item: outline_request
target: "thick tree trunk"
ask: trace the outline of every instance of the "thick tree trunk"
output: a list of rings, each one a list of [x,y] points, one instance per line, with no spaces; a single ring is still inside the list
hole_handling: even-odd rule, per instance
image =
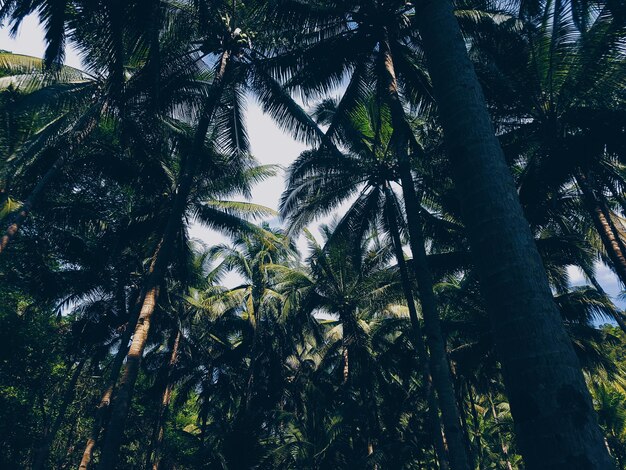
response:
[[[594,193],[590,185],[586,176],[580,171],[576,176],[576,180],[578,185],[581,190],[585,204],[592,219],[596,230],[619,278],[622,284],[626,287],[626,254],[620,236],[610,218],[610,213],[603,208],[601,203]]]
[[[79,470],[88,470],[92,461],[94,451],[107,420],[110,405],[113,392],[125,359],[129,349],[129,345],[132,334],[135,330],[139,312],[139,306],[136,306],[132,315],[121,338],[119,348],[112,363],[104,391],[96,410],[94,422],[79,465]]]
[[[545,271],[531,232],[522,212],[514,183],[493,130],[482,92],[466,49],[450,0],[425,0],[417,6],[419,29],[434,89],[449,154],[454,167],[454,179],[482,288],[491,317],[494,336],[515,423],[520,450],[529,469],[568,469],[572,468],[607,469],[613,465],[606,449],[579,363],[553,300]]]
[[[9,216],[10,223],[0,241],[0,254],[4,251],[18,232],[30,213],[34,204],[37,202],[49,184],[56,176],[63,165],[65,160],[64,156],[60,156],[53,164],[38,182],[35,187],[19,209],[18,212]]]
[[[399,170],[408,225],[410,246],[413,256],[413,264],[424,321],[427,345],[429,349],[430,367],[434,386],[438,397],[445,437],[448,444],[450,465],[453,470],[469,470],[469,463],[463,439],[463,434],[443,336],[441,329],[437,304],[433,289],[434,282],[428,265],[419,213],[420,209],[417,199],[408,154],[408,141],[411,132],[406,123],[403,106],[400,99],[393,60],[388,43],[382,43],[381,48],[388,77],[388,95],[395,136],[396,157],[399,163]]]
[[[172,393],[172,374],[178,359],[178,354],[181,337],[181,333],[178,328],[173,336],[170,358],[168,362],[164,380],[164,386],[158,415],[153,433],[151,444],[151,448],[148,452],[146,470],[158,470],[160,466],[162,455],[162,446],[165,434],[165,425],[167,420],[167,416]]]
[[[76,366],[71,378],[65,390],[57,416],[49,431],[43,438],[37,449],[32,467],[32,470],[41,470],[46,468],[48,458],[50,453],[50,449],[63,422],[68,408],[74,399],[76,387],[78,381],[84,365],[86,362],[86,358],[83,358]]]
[[[230,55],[228,51],[224,51],[219,62],[211,91],[197,126],[192,147],[190,153],[182,156],[180,181],[167,224],[152,261],[146,280],[146,292],[127,358],[126,365],[117,394],[111,408],[111,417],[103,446],[99,470],[114,470],[122,439],[126,421],[144,349],[146,345],[151,322],[158,298],[160,285],[170,259],[172,244],[185,212],[188,198],[192,188],[199,155],[204,145],[204,140],[223,91]]]
[[[417,313],[412,287],[412,282],[404,255],[395,211],[390,206],[387,211],[387,220],[400,273],[403,292],[407,301],[408,310],[414,336],[415,345],[422,364],[421,375],[425,385],[428,405],[428,417],[433,445],[441,470],[445,470],[449,468],[448,458],[442,435],[437,398],[433,387],[429,364],[428,352],[424,343],[424,337]],[[387,201],[395,201],[395,197],[390,188],[386,186],[385,191]]]

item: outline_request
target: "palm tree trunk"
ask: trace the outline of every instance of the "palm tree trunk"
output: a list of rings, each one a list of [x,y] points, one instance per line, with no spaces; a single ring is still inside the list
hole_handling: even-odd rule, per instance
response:
[[[626,254],[619,235],[610,218],[610,213],[603,208],[601,203],[595,195],[589,183],[587,178],[582,172],[578,172],[576,176],[576,181],[582,193],[585,203],[592,218],[594,225],[600,237],[604,247],[622,284],[626,287]]]
[[[402,249],[402,244],[395,212],[389,208],[387,212],[387,220],[394,250],[400,273],[403,292],[407,302],[416,348],[421,360],[422,368],[421,373],[425,386],[428,405],[428,417],[435,453],[441,470],[445,470],[449,468],[448,458],[442,435],[439,414],[439,409],[430,371],[428,353],[424,341],[424,337],[417,313],[412,288],[412,283]],[[395,197],[388,185],[385,189],[387,201],[394,201]]]
[[[463,433],[444,340],[439,317],[433,286],[434,282],[428,265],[421,225],[417,219],[419,213],[413,180],[407,164],[403,172],[403,197],[406,209],[409,229],[410,248],[413,254],[413,261],[424,321],[427,344],[430,351],[430,368],[433,379],[433,383],[438,395],[444,429],[449,451],[451,468],[456,469],[469,469],[469,462],[463,439]]]
[[[476,440],[477,457],[478,469],[482,468],[483,460],[483,456],[482,435],[475,402],[474,395],[472,391],[472,387],[470,383],[467,383],[467,390],[470,403],[470,410],[472,414],[472,418],[475,436]]]
[[[151,448],[148,452],[146,469],[159,470],[162,454],[162,448],[165,432],[165,427],[169,405],[171,400],[172,388],[172,381],[171,383],[172,374],[178,359],[178,354],[181,337],[180,329],[177,328],[173,338],[173,343],[171,347],[171,352],[165,376],[165,382],[158,415],[153,434]]]
[[[45,436],[37,449],[32,467],[32,470],[41,470],[46,468],[48,458],[50,453],[50,449],[63,422],[68,408],[74,399],[77,383],[84,365],[87,359],[83,357],[77,365],[71,378],[65,390],[57,416],[49,431]]]
[[[448,445],[450,464],[454,470],[469,470],[469,461],[466,452],[457,404],[438,312],[437,304],[433,289],[434,282],[428,265],[421,225],[419,218],[420,209],[417,199],[408,154],[408,141],[410,130],[406,124],[403,106],[400,100],[394,65],[389,45],[386,41],[381,46],[388,78],[388,95],[395,136],[396,154],[399,164],[399,171],[408,225],[410,246],[413,256],[413,264],[424,321],[427,344],[430,352],[430,370],[439,401],[445,437]]]
[[[471,468],[475,468],[476,461],[476,457],[473,451],[474,450],[471,444],[470,434],[465,403],[464,401],[463,384],[459,378],[457,377],[453,366],[451,364],[451,368],[454,375],[457,404],[459,411],[467,455],[470,461]]]
[[[204,145],[204,141],[224,87],[230,56],[229,51],[224,51],[220,59],[212,87],[198,124],[190,153],[185,155],[181,164],[181,173],[179,185],[165,230],[153,257],[146,281],[146,293],[127,358],[126,365],[120,384],[118,393],[112,405],[111,416],[102,451],[102,456],[99,468],[103,470],[114,470],[122,440],[125,424],[148,335],[153,314],[155,310],[159,293],[159,287],[170,259],[170,250],[186,209],[188,197],[192,188],[196,166],[200,152]]]
[[[0,240],[0,254],[4,251],[15,236],[32,210],[33,205],[37,202],[49,184],[56,176],[65,162],[65,156],[60,156],[53,164],[38,182],[28,197],[24,202],[18,212],[10,217],[11,222]]]
[[[115,397],[111,406],[111,415],[104,440],[99,468],[114,470],[117,458],[117,454],[122,441],[126,419],[139,370],[149,331],[152,315],[155,309],[159,291],[159,286],[152,286],[145,295],[133,337],[126,359],[126,365]],[[153,261],[153,266],[159,258],[160,251],[157,251],[156,257]]]
[[[343,377],[342,382],[345,386],[348,382],[349,378],[349,369],[350,371],[349,362],[349,347],[346,340],[343,340],[342,351],[343,364],[342,377]]]
[[[91,463],[96,446],[105,425],[115,385],[118,379],[125,359],[128,352],[131,336],[135,329],[138,318],[139,306],[136,306],[132,315],[121,338],[119,348],[112,363],[105,389],[96,410],[94,422],[79,465],[79,470],[88,470]]]
[[[450,0],[424,0],[417,8],[418,26],[434,89],[447,147],[454,170],[453,176],[474,258],[492,322],[494,337],[515,424],[521,452],[529,469],[562,469],[571,468],[606,469],[612,467],[578,360],[554,303],[543,265],[528,224],[524,217],[513,180],[494,132],[479,83],[469,57]]]

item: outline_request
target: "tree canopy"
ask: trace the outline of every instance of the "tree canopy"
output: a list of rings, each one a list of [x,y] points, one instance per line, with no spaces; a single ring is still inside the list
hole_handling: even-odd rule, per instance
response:
[[[626,318],[621,299],[609,296],[600,269],[626,288],[626,6],[619,0],[369,0],[365,1],[233,0],[0,0],[0,24],[14,32],[30,14],[39,18],[47,49],[41,58],[0,52],[0,469],[390,469],[626,469]],[[308,147],[285,168],[256,161],[248,131],[258,123],[246,117],[246,102],[253,99],[285,134]],[[274,209],[253,198],[255,185],[284,174],[284,189]],[[194,240],[190,231],[199,224],[225,239]],[[80,54],[81,69],[63,65],[67,45]]]

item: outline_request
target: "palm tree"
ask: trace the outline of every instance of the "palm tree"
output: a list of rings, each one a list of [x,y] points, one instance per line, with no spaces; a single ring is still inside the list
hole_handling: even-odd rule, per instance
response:
[[[73,149],[80,145],[93,130],[108,106],[97,91],[102,82],[76,69],[65,67],[55,74],[49,74],[42,71],[43,64],[40,59],[7,53],[1,53],[0,58],[3,78],[0,87],[5,95],[11,95],[12,99],[4,104],[8,113],[3,139],[9,158],[2,167],[3,204],[15,197],[13,191],[20,187],[20,179],[27,179],[28,195],[20,205],[13,200],[6,215],[9,225],[0,241],[0,254],[7,247],[47,187],[66,163]],[[44,172],[36,183],[32,182],[32,167],[44,167]],[[31,128],[20,128],[15,126],[20,122]]]
[[[434,90],[447,147],[454,169],[454,180],[462,207],[464,220],[484,294],[490,309],[494,334],[521,449],[526,465],[532,468],[565,468],[583,460],[591,468],[609,468],[611,464],[579,364],[556,309],[541,260],[522,210],[511,175],[494,132],[482,92],[449,0],[423,1],[417,6],[418,28]]]
[[[309,273],[292,274],[290,282],[296,281],[303,293],[302,308],[304,313],[319,315],[323,314],[335,316],[336,320],[324,321],[329,327],[339,324],[342,333],[334,332],[335,339],[325,346],[330,351],[335,350],[340,363],[332,368],[341,385],[339,391],[343,404],[343,426],[348,427],[359,445],[352,444],[348,449],[350,462],[364,461],[375,452],[375,442],[379,427],[375,392],[377,376],[374,372],[374,361],[368,336],[368,321],[377,317],[397,295],[394,288],[397,282],[388,266],[389,261],[393,256],[393,250],[376,243],[372,245],[368,239],[353,240],[348,237],[340,239],[332,235],[332,227],[321,227],[327,244],[321,246],[309,236],[311,252],[309,260]],[[368,407],[369,411],[364,413],[355,410],[362,406]],[[354,433],[358,426],[360,433]]]
[[[242,202],[225,201],[217,198],[239,190],[247,193],[250,182],[260,179],[271,173],[271,169],[256,167],[241,168],[234,165],[230,157],[214,155],[206,158],[204,173],[207,177],[195,189],[192,199],[187,202],[185,212],[210,227],[227,233],[252,232],[258,229],[242,218],[267,213],[265,209],[259,206]],[[111,419],[108,425],[102,452],[102,459],[100,465],[110,465],[117,451],[116,447],[120,445],[123,427],[132,394],[133,386],[139,372],[139,365],[147,340],[151,317],[155,310],[158,293],[161,282],[144,292],[138,321],[128,353],[124,370],[111,408]],[[152,258],[149,275],[155,272],[155,263],[163,246],[161,237],[156,253]],[[182,219],[181,224],[171,236],[172,242],[182,236],[178,231],[187,231]],[[169,245],[168,257],[172,255],[175,246]],[[171,214],[166,226],[166,231],[171,221]],[[220,175],[220,179],[210,175]]]
[[[290,77],[285,86],[311,95],[325,91],[342,79],[348,79],[346,91],[338,105],[337,117],[349,113],[360,100],[369,82],[377,92],[378,98],[389,106],[395,135],[393,141],[395,156],[399,164],[399,175],[407,217],[410,243],[418,288],[425,320],[425,331],[432,358],[431,370],[438,394],[451,455],[452,468],[468,468],[468,463],[461,437],[458,412],[454,398],[454,392],[445,356],[445,349],[438,318],[436,301],[432,291],[432,276],[428,267],[419,217],[419,206],[408,153],[419,155],[422,150],[413,138],[400,92],[412,103],[424,102],[431,103],[427,77],[421,65],[420,52],[412,39],[415,27],[413,5],[404,1],[382,2],[346,2],[321,8],[317,5],[308,11],[301,8],[290,11],[287,4],[285,15],[302,16],[307,26],[299,43],[303,44],[290,54],[295,59],[291,62],[281,56],[274,67]],[[329,125],[326,143],[334,138],[340,117]],[[329,62],[326,50],[333,50],[333,60]]]
[[[343,147],[349,149],[350,153],[327,152],[324,147],[314,151],[303,153],[290,168],[288,185],[281,201],[281,212],[288,221],[291,230],[297,230],[315,217],[323,215],[335,208],[355,194],[357,198],[347,210],[335,232],[336,236],[342,236],[349,232],[355,234],[357,240],[363,238],[372,228],[383,227],[391,240],[400,272],[403,288],[415,334],[415,344],[421,358],[433,358],[427,354],[413,296],[412,277],[405,260],[401,238],[406,225],[402,208],[395,190],[400,180],[400,166],[396,160],[393,144],[394,135],[388,106],[376,104],[376,99],[372,96],[364,103],[356,104],[349,116],[337,117],[337,104],[326,101],[318,107],[317,112],[322,124],[334,125]],[[431,416],[434,442],[442,465],[447,465],[443,441],[441,437],[437,402],[435,394],[429,397],[432,410],[428,411]],[[423,371],[423,381],[430,384],[430,371],[427,366]]]
[[[478,68],[488,91],[489,102],[501,109],[496,115],[508,159],[521,167],[519,176],[520,196],[525,211],[531,218],[533,210],[551,196],[571,190],[574,183],[580,192],[584,206],[612,267],[622,282],[626,280],[626,258],[620,220],[613,207],[621,205],[620,193],[625,184],[620,169],[623,164],[623,131],[619,123],[623,122],[624,102],[622,87],[625,71],[625,60],[618,45],[623,38],[624,26],[605,9],[590,21],[584,34],[576,34],[569,7],[555,6],[546,9],[540,17],[527,18],[521,34],[502,31],[496,48],[491,39],[484,38],[474,41],[475,56],[486,65]],[[521,52],[518,60],[503,59],[504,48]],[[516,100],[510,100],[502,90],[518,90]]]

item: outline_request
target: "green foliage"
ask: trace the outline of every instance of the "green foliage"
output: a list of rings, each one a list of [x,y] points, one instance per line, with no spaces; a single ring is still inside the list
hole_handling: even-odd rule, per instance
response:
[[[494,338],[447,157],[418,29],[419,2],[392,0],[359,2],[225,1],[0,1],[0,20],[15,28],[31,12],[40,15],[48,47],[43,59],[0,51],[0,222],[19,229],[0,254],[0,468],[77,468],[89,437],[97,437],[93,463],[99,463],[111,412],[102,395],[111,386],[114,408],[120,395],[120,372],[147,290],[159,288],[118,458],[119,469],[418,469],[442,466],[432,425],[428,357],[423,357],[409,313],[407,291],[415,294],[418,317],[421,306],[411,258],[404,279],[402,263],[410,237],[401,184],[413,180],[438,309],[462,425],[463,441],[474,469],[524,469]],[[620,468],[626,468],[626,340],[624,315],[596,280],[595,268],[602,263],[626,281],[619,262],[626,257],[625,212],[626,12],[614,1],[539,2],[457,0],[456,14],[481,82],[562,319],[583,368],[608,447]],[[253,97],[282,130],[311,146],[289,165],[278,225],[276,212],[250,200],[254,185],[279,173],[277,165],[258,165],[252,155],[245,116],[246,100]],[[224,234],[230,241],[208,246],[189,238],[194,223]],[[85,72],[59,65],[66,40],[80,52]],[[581,269],[591,286],[573,286],[567,274],[572,266]],[[389,57],[398,85],[399,109],[390,98]],[[300,233],[309,241],[305,254],[295,248]],[[314,228],[310,225],[332,214],[334,222]],[[296,97],[315,105],[303,110]]]

